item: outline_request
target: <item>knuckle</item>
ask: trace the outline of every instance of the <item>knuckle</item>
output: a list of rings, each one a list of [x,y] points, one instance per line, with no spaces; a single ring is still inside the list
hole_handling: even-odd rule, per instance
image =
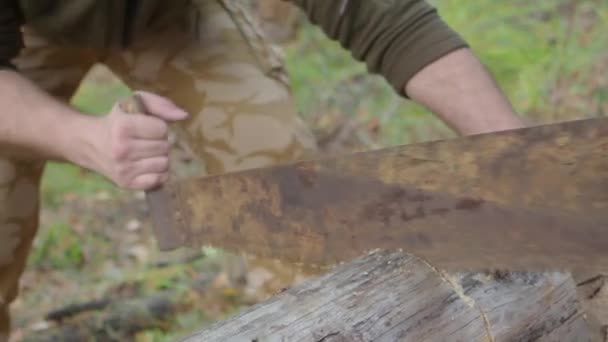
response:
[[[130,151],[128,144],[119,142],[112,145],[111,154],[112,158],[116,161],[123,161],[127,159],[129,155]]]
[[[129,118],[123,118],[125,119],[120,119],[116,121],[115,128],[115,135],[120,138],[124,138],[127,137],[131,135],[134,129],[134,125],[133,121]]]
[[[116,172],[117,178],[118,178],[123,182],[128,182],[130,177],[131,171],[131,170],[128,166],[122,165],[118,165],[116,168]]]
[[[154,136],[154,138],[162,137],[163,139],[167,137],[169,129],[167,124],[162,120],[151,116],[147,116],[141,120],[142,125],[139,129],[147,132],[150,136]]]
[[[112,177],[111,178],[117,186],[121,188],[128,189],[132,185],[133,179],[131,172],[131,168],[124,164],[118,163],[113,165],[111,172]]]

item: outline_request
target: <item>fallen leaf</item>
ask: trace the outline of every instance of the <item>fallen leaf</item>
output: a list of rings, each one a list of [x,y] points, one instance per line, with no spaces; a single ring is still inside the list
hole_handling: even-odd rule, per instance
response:
[[[106,201],[110,199],[110,194],[106,191],[99,191],[95,196],[96,199],[102,201]]]
[[[46,321],[41,321],[34,323],[30,326],[30,330],[35,331],[41,331],[49,329],[52,325],[50,322]]]
[[[136,219],[130,219],[126,225],[126,230],[130,232],[134,232],[140,230],[140,229],[142,225],[140,221]]]
[[[139,244],[137,244],[130,247],[127,252],[127,255],[133,258],[139,262],[142,263],[148,262],[147,261],[149,257],[149,252],[147,247],[143,245]]]

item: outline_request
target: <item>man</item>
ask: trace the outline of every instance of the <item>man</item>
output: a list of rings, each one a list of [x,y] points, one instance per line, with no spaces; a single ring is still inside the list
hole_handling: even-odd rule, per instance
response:
[[[169,177],[169,123],[175,122],[179,139],[200,159],[203,173],[218,173],[294,160],[315,153],[314,141],[297,117],[282,64],[234,0],[163,1],[159,0],[120,1],[73,0],[65,1],[3,0],[0,4],[0,151],[0,336],[7,338],[9,330],[8,306],[17,294],[18,283],[38,225],[38,187],[45,160],[67,161],[98,172],[125,189],[144,190],[165,182]],[[421,0],[293,0],[329,37],[338,41],[358,59],[367,63],[370,72],[382,74],[399,94],[426,106],[462,135],[522,127],[522,123],[489,75],[460,37],[443,23],[432,6]],[[149,115],[122,113],[117,105],[105,117],[93,117],[80,112],[66,104],[85,72],[96,62],[104,62],[131,87],[139,90]]]

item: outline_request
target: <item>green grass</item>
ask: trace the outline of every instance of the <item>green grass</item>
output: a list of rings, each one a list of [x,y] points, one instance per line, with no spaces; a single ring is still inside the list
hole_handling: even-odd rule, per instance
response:
[[[103,192],[109,194],[116,194],[119,190],[109,181],[105,178],[95,173],[91,172],[70,164],[58,163],[49,163],[46,167],[41,187],[42,199],[45,205],[56,208],[64,201],[64,197],[71,194],[84,195],[94,195]]]
[[[73,233],[69,225],[62,223],[54,223],[48,229],[44,230],[38,238],[36,247],[33,251],[28,261],[32,265],[40,268],[49,269],[49,268],[62,270],[69,269],[79,269],[82,265],[84,261],[84,254],[78,236]]]
[[[104,114],[110,111],[115,101],[130,94],[129,88],[117,78],[109,77],[109,75],[99,74],[100,73],[110,71],[99,66],[98,69],[93,69],[88,78],[81,85],[73,97],[71,103],[77,108],[87,113],[98,115]]]

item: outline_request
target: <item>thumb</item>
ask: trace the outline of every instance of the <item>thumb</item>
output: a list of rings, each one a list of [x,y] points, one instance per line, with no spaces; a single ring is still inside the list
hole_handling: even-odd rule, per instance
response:
[[[142,91],[137,91],[136,93],[143,103],[147,114],[155,116],[165,121],[175,121],[182,120],[188,117],[188,113],[176,105],[170,100],[162,96],[153,93]]]

